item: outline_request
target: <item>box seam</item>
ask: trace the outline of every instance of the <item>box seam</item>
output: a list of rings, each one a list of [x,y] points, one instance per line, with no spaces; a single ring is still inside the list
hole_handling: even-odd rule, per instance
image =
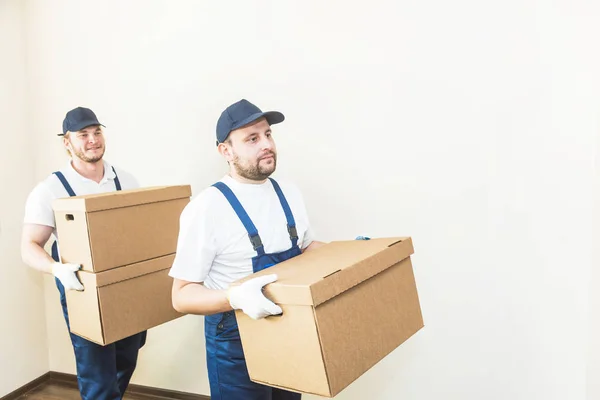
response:
[[[315,326],[317,333],[317,339],[318,337],[320,351],[323,364],[329,392],[330,396],[332,392],[331,383],[327,366],[325,355],[323,350],[324,346],[323,345],[319,327],[319,324],[316,312],[316,306],[312,307],[314,322],[315,320]]]
[[[100,324],[100,330],[102,338],[102,342],[105,344],[106,343],[105,330],[105,326],[103,316],[103,310],[101,306],[99,288],[98,286],[96,289],[97,294],[96,298],[97,298],[99,314]]]
[[[91,211],[83,210],[87,214],[91,213],[102,212],[117,209],[125,209],[133,207],[138,207],[151,204],[162,203],[189,198],[189,196],[183,196],[185,197],[171,198],[164,200],[155,201],[136,204],[129,205],[125,206],[111,207],[109,208],[95,209]]]
[[[121,279],[101,286],[97,286],[97,288],[107,287],[115,284],[144,276],[163,271],[172,267],[170,266],[168,267],[159,269],[148,272],[142,273],[141,274],[126,278],[127,279]]]

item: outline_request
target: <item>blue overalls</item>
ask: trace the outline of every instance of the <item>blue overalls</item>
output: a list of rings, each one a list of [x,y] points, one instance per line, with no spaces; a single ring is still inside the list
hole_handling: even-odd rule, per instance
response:
[[[60,300],[64,316],[74,349],[76,362],[78,384],[80,393],[83,400],[121,400],[135,369],[139,350],[146,342],[146,331],[134,335],[105,346],[99,345],[74,334],[70,333],[68,313],[64,287],[56,277],[56,285],[60,293]],[[54,173],[62,183],[69,196],[76,195],[62,173],[58,171]],[[52,257],[56,262],[60,262],[56,240],[52,247]],[[117,192],[122,189],[113,167],[115,174],[115,184]]]
[[[301,394],[291,392],[255,383],[250,380],[244,356],[236,319],[233,311],[205,316],[205,330],[208,372],[209,376],[211,395],[211,400],[301,400]],[[291,246],[288,250],[278,253],[269,254],[265,253],[263,244],[256,228],[246,212],[230,188],[222,182],[218,182],[213,185],[222,192],[240,219],[247,231],[252,245],[257,254],[252,260],[253,271],[257,272],[301,254],[298,244],[298,237],[294,218],[290,208],[279,186],[275,180],[269,178],[278,196],[286,217]]]

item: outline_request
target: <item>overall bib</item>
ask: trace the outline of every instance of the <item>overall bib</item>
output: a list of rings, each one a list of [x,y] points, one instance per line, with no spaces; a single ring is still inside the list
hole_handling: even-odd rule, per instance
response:
[[[146,342],[146,331],[142,332],[108,345],[102,346],[70,333],[68,312],[64,287],[59,280],[55,277],[56,285],[60,294],[60,300],[64,316],[69,332],[75,355],[79,391],[83,400],[121,400],[135,369],[139,350]],[[70,185],[62,173],[58,171],[54,173],[62,183],[69,196],[76,196]],[[52,257],[56,262],[60,262],[56,240],[52,247]],[[115,171],[115,185],[117,190],[121,190],[121,186]]]
[[[205,330],[208,372],[209,376],[211,395],[211,400],[301,400],[301,394],[270,387],[252,382],[249,377],[243,351],[234,311],[205,316]],[[290,208],[284,195],[276,181],[269,178],[278,196],[286,217],[291,246],[288,250],[277,253],[266,253],[257,229],[230,188],[222,182],[218,182],[213,185],[222,192],[240,219],[247,231],[254,250],[258,253],[252,259],[253,272],[257,272],[301,254],[298,244],[298,238],[295,221]]]

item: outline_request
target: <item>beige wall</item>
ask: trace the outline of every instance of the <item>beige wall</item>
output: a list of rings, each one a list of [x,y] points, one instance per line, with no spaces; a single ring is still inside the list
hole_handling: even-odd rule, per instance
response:
[[[595,365],[587,332],[593,316],[589,295],[591,266],[594,161],[598,130],[598,91],[588,84],[599,68],[595,54],[598,14],[591,4],[563,0],[550,3],[516,0],[495,3],[470,1],[399,2],[378,0],[367,3],[302,1],[292,2],[105,1],[99,2],[29,0],[27,4],[27,82],[31,89],[29,131],[37,181],[66,161],[56,135],[66,110],[80,105],[93,108],[107,127],[108,160],[133,172],[144,185],[191,183],[195,193],[220,178],[225,169],[214,148],[214,124],[224,106],[244,96],[264,108],[283,110],[288,120],[274,129],[280,160],[277,175],[295,180],[303,190],[314,227],[322,240],[348,239],[360,234],[374,236],[413,235],[417,255],[413,258],[427,327],[337,397],[344,399],[548,400],[583,399],[586,392],[586,366]],[[201,318],[190,316],[151,330],[134,383],[208,394]],[[74,373],[72,354],[53,283],[47,278],[45,292],[50,369]]]
[[[0,185],[3,189],[0,198],[0,269],[2,273],[0,279],[0,398],[8,393],[48,371],[48,359],[42,281],[39,275],[22,265],[19,249],[19,236],[22,222],[24,201],[33,183],[37,149],[33,133],[29,126],[29,122],[27,67],[25,50],[26,33],[23,2],[15,0],[1,0],[0,6],[0,80]]]

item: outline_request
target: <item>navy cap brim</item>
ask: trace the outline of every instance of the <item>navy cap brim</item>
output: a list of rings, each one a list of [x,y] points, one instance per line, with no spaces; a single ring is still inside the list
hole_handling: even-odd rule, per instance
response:
[[[266,112],[256,113],[238,122],[237,124],[233,125],[230,132],[245,126],[263,117],[265,117],[270,126],[276,124],[283,122],[285,118],[281,112],[275,111],[270,111]]]
[[[76,132],[81,130],[87,127],[95,125],[101,125],[99,126],[105,127],[106,126],[100,123],[96,120],[89,120],[87,121],[83,121],[78,124],[73,126],[71,132]],[[61,134],[58,134],[58,136],[63,136],[67,133],[65,132]]]

